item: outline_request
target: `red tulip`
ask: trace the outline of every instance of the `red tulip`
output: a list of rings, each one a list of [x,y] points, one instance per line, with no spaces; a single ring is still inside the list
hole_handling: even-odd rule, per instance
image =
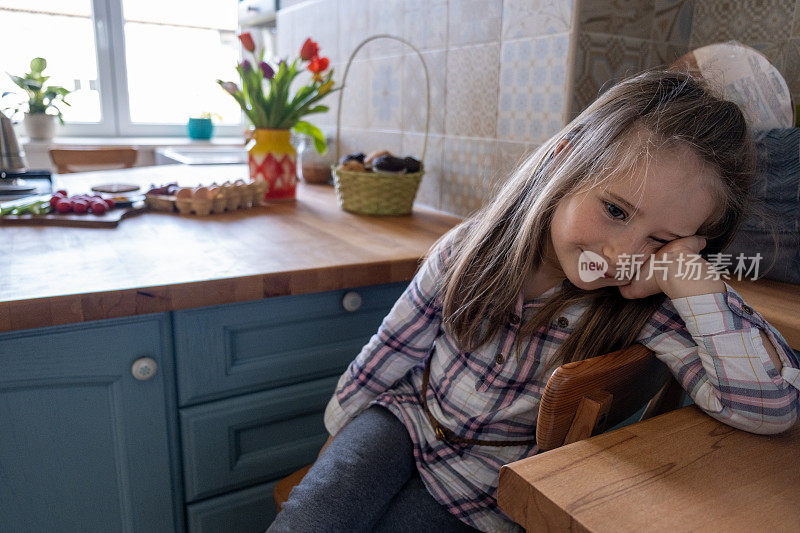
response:
[[[328,68],[329,64],[329,58],[325,57],[314,57],[310,62],[307,67],[312,73],[318,74],[324,71]]]
[[[305,61],[309,61],[313,59],[318,56],[319,51],[319,47],[318,43],[314,42],[308,37],[301,47],[300,58]]]
[[[248,31],[239,35],[238,37],[242,45],[246,50],[250,52],[254,52],[255,48],[255,44],[252,36]]]

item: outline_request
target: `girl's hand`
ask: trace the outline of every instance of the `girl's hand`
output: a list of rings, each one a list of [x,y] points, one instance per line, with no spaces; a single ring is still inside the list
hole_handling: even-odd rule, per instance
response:
[[[628,284],[619,286],[620,294],[627,299],[637,299],[664,292],[671,298],[725,291],[724,285],[720,280],[706,279],[707,275],[713,270],[712,266],[697,254],[706,246],[706,239],[696,235],[677,239],[665,245],[645,260],[634,279]],[[690,262],[696,266],[690,267]]]

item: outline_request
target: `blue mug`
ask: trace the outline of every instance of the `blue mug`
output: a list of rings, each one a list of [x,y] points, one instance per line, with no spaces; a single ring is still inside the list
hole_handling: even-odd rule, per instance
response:
[[[209,118],[190,118],[187,125],[187,129],[189,138],[197,140],[207,140],[211,138],[213,133],[213,121]]]

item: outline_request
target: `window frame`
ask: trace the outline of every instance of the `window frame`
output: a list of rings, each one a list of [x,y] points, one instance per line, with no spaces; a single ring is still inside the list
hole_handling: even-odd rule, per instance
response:
[[[101,119],[99,123],[67,123],[59,129],[59,137],[101,136],[124,137],[184,137],[186,133],[186,124],[169,124],[133,123],[130,116],[124,30],[124,20],[122,0],[91,0],[95,43],[97,71],[97,85],[100,97]],[[247,126],[243,112],[237,125],[215,124],[215,135],[226,136],[240,136]]]

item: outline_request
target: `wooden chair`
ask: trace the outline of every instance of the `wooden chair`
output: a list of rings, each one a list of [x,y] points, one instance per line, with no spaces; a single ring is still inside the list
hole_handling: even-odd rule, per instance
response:
[[[590,437],[631,417],[645,405],[645,409],[640,420],[677,408],[681,390],[666,366],[656,358],[653,352],[639,343],[628,348],[591,358],[562,365],[550,377],[540,403],[536,431],[537,444],[541,450],[549,450]],[[301,481],[312,465],[308,465],[278,482],[273,491],[273,497],[279,512],[293,487]]]
[[[54,148],[49,151],[51,159],[59,174],[92,170],[103,170],[134,167],[139,152],[134,147],[122,147],[106,148],[88,147],[86,148]]]

